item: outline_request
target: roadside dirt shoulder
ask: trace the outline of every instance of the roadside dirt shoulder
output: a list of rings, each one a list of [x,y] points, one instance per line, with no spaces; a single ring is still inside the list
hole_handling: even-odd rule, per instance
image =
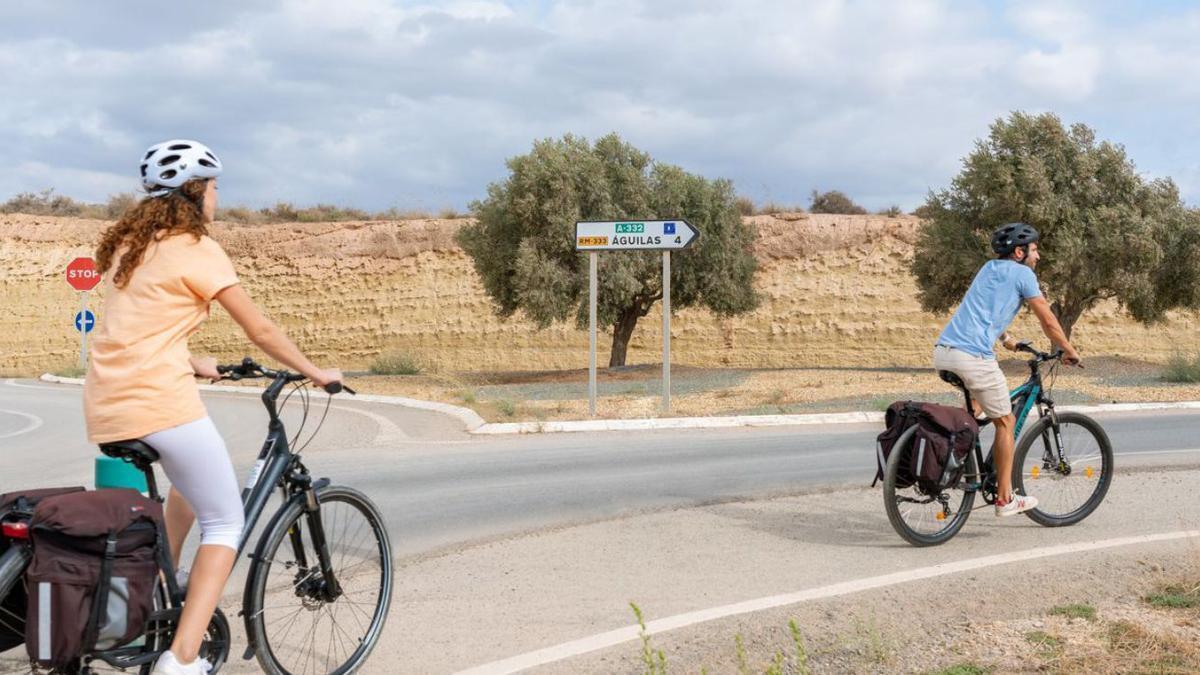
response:
[[[402,562],[395,604],[405,610],[392,615],[379,663],[392,663],[392,672],[453,672],[635,625],[629,602],[637,603],[649,621],[760,598],[958,561],[1055,546],[1194,528],[1200,517],[1194,489],[1200,470],[1119,472],[1105,504],[1086,522],[1072,528],[1046,529],[1024,518],[1000,519],[980,510],[950,545],[920,550],[902,543],[888,525],[876,489],[846,490],[662,512],[537,533]],[[1173,573],[1188,560],[1200,560],[1199,540],[1185,539],[1144,546],[1129,546],[998,566],[700,623],[652,636],[654,649],[663,649],[669,672],[737,672],[735,637],[740,634],[755,673],[789,645],[788,620],[795,618],[816,672],[921,672],[973,659],[988,668],[1024,658],[1003,636],[1025,632],[1025,624],[991,626],[995,622],[1047,621],[1046,610],[1059,604],[1088,603],[1102,609],[1132,594],[1131,579],[1154,580],[1155,570]],[[544,665],[531,673],[644,673],[641,644],[634,640]],[[977,654],[961,650],[973,643],[996,646]]]

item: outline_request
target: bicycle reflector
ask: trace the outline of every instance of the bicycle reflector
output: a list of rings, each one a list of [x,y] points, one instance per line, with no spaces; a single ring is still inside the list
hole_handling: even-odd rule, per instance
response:
[[[29,540],[29,526],[27,522],[5,522],[0,527],[0,531],[4,537],[14,539]]]

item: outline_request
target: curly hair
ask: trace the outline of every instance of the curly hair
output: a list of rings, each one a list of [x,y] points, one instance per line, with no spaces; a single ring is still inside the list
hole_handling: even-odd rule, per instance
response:
[[[102,275],[113,266],[116,253],[124,246],[127,250],[121,255],[113,281],[115,286],[122,289],[127,285],[133,273],[142,261],[146,248],[151,241],[178,234],[192,234],[197,240],[208,233],[201,207],[209,179],[196,179],[188,182],[176,190],[163,197],[147,197],[125,212],[118,221],[102,234],[96,253],[97,268]]]

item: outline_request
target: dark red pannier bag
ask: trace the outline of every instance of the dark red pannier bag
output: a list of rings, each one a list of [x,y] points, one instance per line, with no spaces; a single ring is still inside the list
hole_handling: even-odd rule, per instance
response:
[[[26,649],[31,659],[45,667],[62,667],[88,652],[111,649],[130,642],[144,632],[145,622],[153,610],[154,587],[158,576],[158,548],[163,546],[162,505],[130,489],[106,489],[48,497],[37,505],[30,527],[34,556],[27,573],[28,606],[26,626]]]

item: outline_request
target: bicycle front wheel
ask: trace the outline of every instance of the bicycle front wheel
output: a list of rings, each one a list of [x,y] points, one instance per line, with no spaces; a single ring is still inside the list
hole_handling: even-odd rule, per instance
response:
[[[322,571],[320,556],[313,544],[314,519],[300,503],[292,502],[264,536],[248,588],[249,629],[261,668],[272,675],[353,672],[364,663],[380,637],[389,609],[393,586],[392,552],[389,538],[378,509],[365,495],[347,487],[329,487],[319,490],[319,518],[328,548],[328,557],[335,585],[331,585]]]
[[[1044,526],[1053,527],[1072,525],[1081,521],[1093,512],[1104,499],[1112,480],[1114,464],[1111,442],[1098,422],[1082,414],[1066,412],[1057,414],[1057,429],[1053,423],[1055,416],[1043,417],[1031,426],[1018,443],[1014,457],[1014,491],[1038,498],[1038,507],[1025,513],[1029,518]]]
[[[897,439],[887,460],[883,485],[885,508],[892,526],[899,535],[911,544],[922,547],[942,544],[949,540],[962,528],[970,514],[975,496],[975,491],[966,489],[966,482],[979,479],[974,453],[968,453],[964,474],[958,484],[936,494],[927,494],[914,482],[909,479],[913,473],[911,469],[917,462],[913,446],[917,427],[913,426]]]

